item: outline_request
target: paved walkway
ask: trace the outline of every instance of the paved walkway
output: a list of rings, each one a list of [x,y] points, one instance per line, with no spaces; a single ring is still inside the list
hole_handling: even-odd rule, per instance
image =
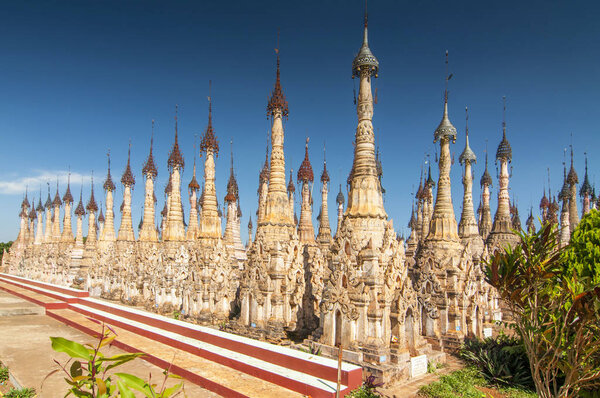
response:
[[[4,292],[0,291],[0,359],[10,370],[21,386],[37,388],[39,398],[54,398],[64,396],[68,388],[62,373],[56,373],[48,378],[44,383],[43,390],[40,390],[40,385],[45,376],[57,366],[52,360],[56,359],[62,363],[68,358],[66,354],[58,353],[52,350],[49,336],[59,336],[82,343],[95,341],[92,337],[44,315],[21,315],[20,312],[39,312],[40,307]],[[153,382],[160,383],[163,379],[162,369],[143,360],[135,360],[116,370],[130,373],[146,380],[151,374]],[[188,397],[217,397],[219,396],[190,382],[185,382],[185,392]],[[113,347],[108,347],[102,352],[109,355],[119,354],[125,352]],[[176,384],[179,380],[172,379],[168,381],[168,385]],[[2,311],[6,307],[11,307],[12,311]]]

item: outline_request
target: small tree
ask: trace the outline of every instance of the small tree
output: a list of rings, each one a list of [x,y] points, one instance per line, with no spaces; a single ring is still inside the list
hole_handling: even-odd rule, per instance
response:
[[[513,248],[508,247],[493,254],[487,264],[486,278],[491,285],[495,287],[512,312],[517,332],[521,335],[530,363],[532,377],[538,394],[542,397],[567,397],[575,395],[583,388],[589,388],[600,384],[600,319],[596,309],[600,308],[600,288],[593,282],[598,280],[599,273],[592,265],[585,262],[591,257],[583,253],[573,253],[579,250],[595,251],[599,247],[592,242],[581,242],[581,247],[571,246],[561,249],[557,245],[558,237],[556,224],[546,222],[538,232],[529,235],[522,231],[517,231],[522,241]],[[595,221],[590,222],[584,218],[574,238],[588,235],[580,231],[587,226],[597,225]],[[597,236],[600,232],[599,228],[589,234]],[[596,211],[591,217],[600,218]],[[578,266],[574,259],[582,259]]]

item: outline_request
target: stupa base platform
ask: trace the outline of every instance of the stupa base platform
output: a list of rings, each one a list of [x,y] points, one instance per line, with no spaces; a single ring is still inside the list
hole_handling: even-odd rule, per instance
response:
[[[290,396],[334,397],[336,393],[337,377],[337,361],[210,328],[191,324],[134,308],[88,297],[86,292],[39,282],[0,273],[0,289],[43,306],[47,315],[92,336],[98,335],[102,321],[114,327],[118,335],[114,343],[117,347],[130,352],[145,352],[144,359],[160,367],[170,368],[171,372],[220,395],[229,397]],[[344,395],[362,383],[362,369],[358,366],[342,363],[341,391]]]

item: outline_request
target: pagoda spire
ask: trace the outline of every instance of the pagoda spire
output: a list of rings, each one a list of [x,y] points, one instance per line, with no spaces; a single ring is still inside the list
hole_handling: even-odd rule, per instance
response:
[[[29,217],[28,236],[27,243],[29,244],[33,244],[35,240],[35,221],[37,217],[35,206],[35,201],[33,196],[32,200],[29,213],[28,216]]]
[[[79,201],[74,213],[77,217],[76,235],[75,242],[75,246],[81,248],[84,246],[83,239],[83,231],[82,227],[83,217],[86,215],[82,199],[83,179],[80,190],[80,196]]]
[[[185,231],[181,195],[181,173],[185,165],[184,160],[179,148],[178,139],[178,105],[175,106],[175,132],[174,143],[168,161],[168,166],[170,170],[170,191],[167,198],[168,199],[166,219],[164,227],[162,231],[162,237],[163,241],[181,241],[185,240]]]
[[[535,221],[533,215],[533,209],[531,206],[529,215],[526,221],[527,232],[528,234],[532,234],[536,232]]]
[[[298,177],[298,182],[302,184],[301,199],[301,210],[298,231],[300,241],[304,243],[313,243],[315,239],[314,234],[314,228],[312,222],[312,200],[311,187],[314,180],[314,176],[312,166],[309,159],[308,146],[309,139],[307,136],[305,147],[305,156],[298,170],[297,179]]]
[[[500,171],[498,189],[498,207],[495,215],[491,233],[488,239],[488,244],[492,243],[492,246],[501,246],[505,244],[515,244],[518,238],[512,231],[513,225],[510,209],[509,184],[509,171],[508,166],[512,159],[512,150],[509,142],[506,136],[506,97],[503,98],[502,139],[497,149],[496,156],[496,161],[500,163]]]
[[[104,225],[100,234],[99,241],[114,242],[116,238],[114,223],[114,212],[113,208],[114,204],[113,192],[115,191],[116,187],[112,179],[111,172],[110,149],[107,154],[108,163],[108,167],[107,176],[103,186],[106,193],[105,199],[106,205],[106,214],[105,218]]]
[[[52,201],[50,193],[50,185],[51,184],[47,183],[48,192],[47,199],[45,203],[45,210],[46,220],[44,234],[44,243],[50,243],[52,240],[52,214],[51,216],[52,208]]]
[[[279,49],[276,48],[277,65],[276,74],[276,82],[270,99],[267,106],[267,114],[271,121],[271,148],[268,187],[265,206],[264,217],[258,222],[257,233],[266,226],[269,231],[268,234],[277,240],[286,239],[294,228],[293,220],[289,211],[289,199],[286,191],[285,174],[284,137],[283,118],[287,118],[289,114],[288,104],[281,86],[280,75],[280,66]]]
[[[230,140],[230,174],[227,186],[227,193],[225,197],[225,203],[227,207],[227,215],[225,232],[224,237],[224,242],[229,248],[235,252],[235,256],[238,260],[242,260],[246,258],[245,250],[241,238],[241,211],[239,203],[239,194],[238,185],[235,176],[233,158],[233,140]]]
[[[39,245],[43,242],[44,238],[43,225],[43,216],[44,208],[41,201],[42,194],[41,189],[41,184],[40,186],[38,204],[36,209],[37,215],[37,229],[35,235],[34,244]],[[32,202],[32,208],[34,205]]]
[[[324,144],[323,151],[323,171],[321,175],[321,181],[322,185],[321,190],[321,210],[318,218],[319,224],[319,228],[317,238],[317,240],[323,248],[328,248],[331,243],[332,238],[328,212],[328,191],[330,179],[327,169],[326,158],[326,149]]]
[[[135,183],[135,179],[131,170],[130,162],[131,144],[130,140],[128,150],[128,155],[126,167],[121,179],[121,183],[123,184],[124,188],[123,201],[120,227],[118,233],[117,241],[126,241],[131,242],[135,241],[135,237],[133,229],[131,203],[131,192]]]
[[[54,210],[52,225],[52,242],[60,242],[62,238],[60,227],[60,222],[59,218],[60,214],[60,207],[62,203],[59,193],[59,181],[57,176],[57,184],[56,193],[54,199],[52,203]]]
[[[61,241],[68,243],[72,243],[74,238],[72,230],[71,213],[71,207],[73,203],[73,197],[71,193],[70,186],[70,178],[71,174],[69,166],[68,181],[67,188],[63,196],[62,200],[65,206],[65,209],[63,219],[63,229],[61,237]]]
[[[338,193],[336,197],[337,210],[337,219],[336,236],[340,229],[343,218],[344,208],[344,201],[345,201],[343,193],[342,194],[341,184],[339,184],[339,189]]]
[[[570,228],[569,205],[571,194],[567,176],[566,166],[566,162],[563,162],[563,185],[558,195],[558,199],[562,202],[562,206],[560,218],[559,243],[561,247],[565,246],[569,243],[571,234]]]
[[[379,62],[370,50],[368,40],[368,16],[365,8],[365,19],[362,45],[352,64],[352,77],[360,79],[357,106],[358,124],[356,130],[353,163],[349,179],[349,188],[347,206],[344,217],[348,219],[356,231],[362,230],[374,239],[374,246],[379,245],[382,241],[387,218],[383,203],[383,196],[379,177],[375,152],[375,135],[372,121],[374,109],[371,81],[373,77],[378,77]],[[366,219],[377,220],[373,222],[365,222]],[[364,230],[364,225],[368,225],[367,230]]]
[[[154,119],[152,120],[152,128],[149,153],[146,161],[142,169],[142,173],[145,178],[145,186],[144,205],[142,221],[142,225],[139,231],[139,241],[144,242],[158,242],[158,234],[154,224],[155,220],[155,214],[156,198],[154,190],[154,185],[158,172],[154,161],[153,154]]]
[[[265,153],[265,161],[263,166],[259,174],[258,200],[257,223],[257,231],[260,224],[263,223],[265,217],[268,188],[269,164],[269,147],[268,142]]]
[[[200,215],[199,235],[201,239],[221,239],[222,235],[221,222],[216,194],[215,181],[215,157],[218,157],[219,149],[218,141],[214,132],[212,124],[212,99],[210,95],[210,83],[209,81],[208,112],[208,124],[202,139],[200,148],[201,152],[205,154],[204,169],[204,183],[201,201],[202,211]]]
[[[577,184],[579,183],[578,176],[575,170],[574,165],[574,159],[573,146],[571,142],[570,148],[570,169],[567,178],[571,195],[569,199],[569,223],[571,235],[573,233],[579,222],[579,218],[577,204]],[[572,134],[571,136],[571,140],[572,142]]]
[[[98,210],[98,206],[95,199],[94,192],[94,187],[93,170],[91,176],[91,191],[90,198],[86,206],[86,208],[88,215],[88,230],[87,237],[85,242],[86,246],[91,246],[95,245],[97,239],[96,220],[96,214]]]
[[[588,152],[584,153],[585,159],[585,171],[584,180],[582,184],[579,192],[583,202],[582,217],[590,211],[590,206],[592,194],[593,190],[589,182],[588,173],[588,164],[587,153]]]
[[[418,228],[423,240],[427,237],[429,233],[429,228],[433,210],[433,190],[435,183],[432,177],[431,170],[431,163],[429,159],[426,162],[428,166],[427,178],[421,192],[422,211],[422,219],[421,224]]]
[[[466,117],[465,140],[465,147],[459,158],[459,163],[465,167],[463,178],[463,185],[464,189],[463,198],[463,207],[460,222],[458,227],[459,235],[462,239],[473,237],[479,237],[479,232],[474,212],[472,192],[472,183],[473,181],[471,165],[477,161],[476,155],[475,154],[470,147],[469,142],[468,117],[468,108],[465,108]]]
[[[190,241],[196,240],[198,236],[199,231],[198,220],[198,204],[197,195],[200,188],[199,184],[196,177],[196,150],[197,152],[196,142],[194,142],[194,153],[193,172],[192,177],[188,185],[188,193],[190,205],[190,211],[188,223],[188,228],[186,234],[186,239]]]
[[[440,141],[440,155],[438,164],[439,168],[438,187],[433,213],[430,223],[429,233],[425,239],[433,241],[458,241],[457,226],[451,196],[451,189],[450,172],[451,166],[450,141],[455,142],[457,131],[448,118],[448,81],[452,78],[452,74],[448,74],[448,51],[446,51],[446,70],[443,113],[442,119],[434,134],[434,143]]]

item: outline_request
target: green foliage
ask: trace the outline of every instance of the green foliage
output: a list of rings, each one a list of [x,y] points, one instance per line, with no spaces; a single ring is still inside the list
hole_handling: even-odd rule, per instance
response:
[[[600,288],[597,284],[600,279],[598,260],[600,215],[596,210],[585,216],[574,234],[572,245],[565,248],[557,247],[558,236],[555,224],[547,223],[536,233],[528,234],[518,231],[521,242],[514,247],[498,251],[492,255],[487,265],[486,278],[509,307],[515,321],[515,329],[521,337],[529,360],[532,377],[537,393],[542,397],[575,397],[582,388],[594,388],[600,384]]]
[[[376,388],[382,385],[382,383],[377,383],[374,375],[368,376],[360,387],[356,389],[351,391],[346,397],[357,398],[377,398],[382,397],[377,393]]]
[[[476,338],[472,339],[466,339],[461,347],[459,354],[461,358],[473,365],[488,382],[501,386],[511,386],[527,388],[533,388],[533,382],[529,362],[524,348],[519,339],[502,334],[495,338],[488,338],[481,340]]]
[[[7,242],[0,242],[0,261],[2,260],[3,254],[4,252],[9,250],[13,243],[13,241],[9,241]]]
[[[537,398],[538,396],[535,392],[530,390],[526,389],[511,387],[505,387],[500,389],[501,393],[502,393],[508,398]]]
[[[8,380],[9,378],[9,371],[7,367],[0,365],[0,383],[2,383]]]
[[[308,348],[299,347],[299,351],[300,350],[307,353],[319,356],[321,355],[321,346],[318,346],[314,344],[311,342],[310,343],[309,341]]]
[[[54,351],[66,353],[70,358],[63,364],[55,360],[58,368],[49,373],[46,378],[61,370],[66,374],[65,380],[70,387],[65,397],[72,394],[76,397],[102,398],[119,397],[135,397],[133,390],[141,392],[148,398],[167,398],[177,396],[182,390],[182,383],[166,389],[166,379],[180,377],[172,375],[167,371],[163,372],[165,376],[160,388],[135,376],[125,373],[108,374],[108,371],[140,357],[144,353],[130,353],[120,354],[108,357],[99,350],[109,344],[116,338],[116,333],[109,327],[102,323],[102,331],[96,345],[86,344],[85,345],[60,337],[50,337]]]
[[[464,369],[458,370],[446,375],[441,376],[440,380],[421,387],[419,391],[420,395],[432,398],[481,398],[483,393],[474,386],[484,386],[486,383],[485,379],[481,376],[478,370],[473,367],[469,367]]]
[[[19,389],[11,388],[7,393],[3,395],[3,398],[32,398],[36,396],[36,394],[35,389],[31,388],[21,388]]]
[[[600,286],[600,210],[593,209],[585,216],[581,220],[574,232],[568,247],[565,253],[566,264],[565,275],[571,275],[576,274],[582,286],[577,286],[582,289],[576,293],[582,293],[585,286]]]

